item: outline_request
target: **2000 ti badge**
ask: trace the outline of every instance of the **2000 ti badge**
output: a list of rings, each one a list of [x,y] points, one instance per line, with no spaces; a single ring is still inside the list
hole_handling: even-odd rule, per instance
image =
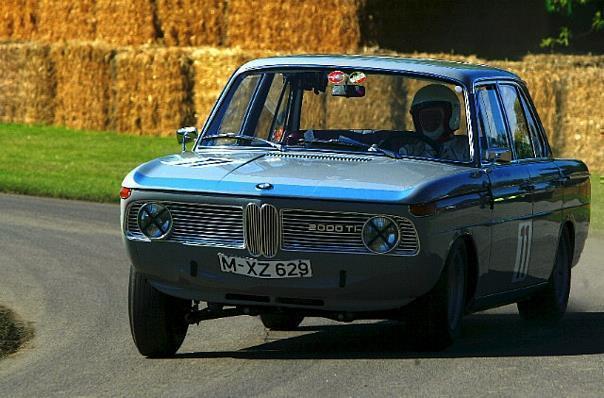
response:
[[[252,258],[229,256],[222,253],[218,253],[221,271],[229,273],[233,273],[258,278],[291,278],[312,277],[312,270],[310,260],[261,260]]]

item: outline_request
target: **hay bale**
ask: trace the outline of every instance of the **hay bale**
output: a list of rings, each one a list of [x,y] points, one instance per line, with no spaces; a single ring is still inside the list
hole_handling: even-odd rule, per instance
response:
[[[592,169],[603,171],[604,165],[604,106],[604,68],[591,67],[577,68],[565,72],[566,94],[563,100],[562,126],[565,139],[565,143],[561,154],[564,156],[583,159]]]
[[[254,52],[247,51],[243,51],[239,49],[219,49],[208,47],[194,50],[191,55],[193,62],[195,80],[194,81],[195,92],[194,96],[195,116],[196,125],[202,123],[207,117],[229,78],[238,67],[249,60],[260,57],[271,55],[271,53],[258,51]]]
[[[157,0],[157,17],[162,29],[164,43],[169,46],[217,46],[221,45],[224,31],[224,21],[226,6],[225,0]]]
[[[110,43],[120,45],[131,45],[151,43],[161,36],[161,31],[155,18],[154,8],[155,2],[147,0],[96,0],[95,12],[96,16],[96,39]]]
[[[0,39],[6,39],[29,40],[35,34],[38,5],[38,0],[2,0],[0,3]]]
[[[109,45],[89,42],[65,42],[67,43],[52,46],[51,55],[56,71],[56,81],[55,112],[54,123],[72,128],[101,130],[106,129],[109,124],[109,105],[111,81],[111,63],[116,53]]]
[[[75,1],[55,0],[39,0],[37,24],[38,28],[34,36],[35,39],[54,42],[68,40],[94,40],[96,28],[95,7],[96,0],[79,0]]]
[[[358,0],[306,0],[302,2],[295,0],[269,1],[229,0],[228,4],[226,25],[227,29],[225,46],[238,46],[248,49],[266,49],[280,51],[298,51],[323,53],[356,51],[359,47],[361,39],[358,15],[362,2]]]
[[[54,68],[49,56],[50,49],[48,45],[30,42],[24,43],[12,43],[0,44],[0,90],[3,94],[0,98],[0,121],[5,122],[32,123],[52,123],[54,119],[54,97],[55,91]]]
[[[572,55],[550,54],[541,54],[537,55],[527,55],[521,60],[528,65],[546,65],[559,68],[587,67],[591,66],[596,67],[604,67],[604,56],[600,55],[599,56],[591,55]]]
[[[192,124],[194,111],[193,102],[193,70],[189,50],[174,48],[143,48],[124,49],[115,56],[113,63],[113,81],[111,90],[108,129],[147,135],[171,135],[179,127]]]

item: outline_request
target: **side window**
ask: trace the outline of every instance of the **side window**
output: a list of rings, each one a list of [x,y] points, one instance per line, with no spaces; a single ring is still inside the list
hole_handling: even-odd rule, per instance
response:
[[[482,148],[484,158],[484,151],[489,148],[510,148],[510,146],[502,112],[500,107],[495,86],[483,86],[477,88],[478,114],[478,121],[480,125]]]
[[[533,148],[525,114],[517,89],[511,85],[500,85],[500,91],[504,108],[506,113],[516,152],[518,159],[535,158],[535,153]]]

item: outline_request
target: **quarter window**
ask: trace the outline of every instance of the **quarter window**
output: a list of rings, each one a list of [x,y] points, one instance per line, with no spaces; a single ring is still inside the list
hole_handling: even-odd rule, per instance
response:
[[[529,130],[531,134],[531,140],[533,144],[533,148],[535,152],[535,156],[539,158],[542,157],[548,157],[548,153],[544,139],[541,132],[538,127],[538,124],[533,115],[533,112],[536,112],[534,108],[530,105],[530,101],[527,93],[521,91],[520,99],[524,106],[525,116],[526,114]]]
[[[243,123],[244,117],[248,108],[252,94],[256,88],[259,80],[260,80],[260,75],[252,75],[241,81],[231,100],[231,103],[226,112],[218,130],[218,134],[229,133],[239,134]]]
[[[535,154],[532,145],[526,118],[524,112],[517,90],[514,86],[508,85],[501,85],[500,90],[503,104],[507,117],[516,153],[518,159],[534,158]]]
[[[268,75],[272,80],[261,110],[256,126],[255,136],[265,139],[274,139],[274,141],[280,141],[285,127],[287,104],[290,94],[291,86],[287,81],[284,75],[280,73],[277,73],[273,76]]]

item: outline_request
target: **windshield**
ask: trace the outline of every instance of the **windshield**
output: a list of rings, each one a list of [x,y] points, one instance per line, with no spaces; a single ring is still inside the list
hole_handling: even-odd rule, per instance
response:
[[[464,90],[459,86],[443,81],[393,74],[341,69],[309,69],[249,73],[238,77],[226,95],[219,110],[211,121],[198,148],[214,146],[263,147],[273,150],[300,149],[349,151],[388,155],[394,157],[412,157],[465,162],[471,161],[465,110]]]

